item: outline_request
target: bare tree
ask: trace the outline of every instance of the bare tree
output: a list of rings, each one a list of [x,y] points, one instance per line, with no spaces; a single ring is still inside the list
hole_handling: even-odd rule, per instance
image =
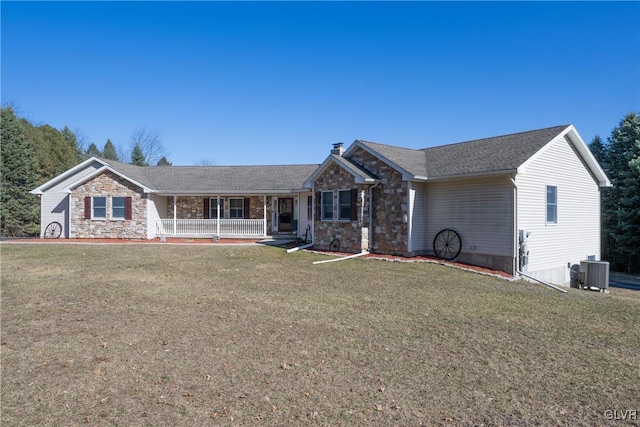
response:
[[[156,164],[162,157],[166,157],[167,153],[162,143],[159,128],[149,129],[146,126],[133,131],[130,136],[129,145],[132,151],[137,144],[142,151],[145,159],[145,163],[150,164]]]
[[[212,160],[207,158],[204,158],[199,160],[194,164],[197,166],[210,166],[218,164],[216,162]]]

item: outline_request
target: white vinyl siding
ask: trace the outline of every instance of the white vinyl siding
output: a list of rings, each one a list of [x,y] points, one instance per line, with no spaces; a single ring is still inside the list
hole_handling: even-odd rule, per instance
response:
[[[524,170],[516,178],[518,189],[518,228],[529,230],[531,234],[528,240],[529,258],[528,273],[538,278],[559,284],[567,283],[569,279],[567,264],[577,264],[589,255],[594,255],[600,260],[600,195],[598,185],[586,168],[570,143],[564,138],[560,138],[545,147],[538,155],[525,164]],[[549,226],[547,222],[546,190],[547,186],[557,186],[557,224]]]
[[[411,245],[410,251],[415,252],[421,252],[429,250],[430,248],[427,242],[426,229],[426,208],[427,204],[426,195],[426,183],[411,182],[409,193],[409,208],[411,225],[410,229],[411,233],[410,239]]]
[[[427,215],[426,242],[429,251],[433,252],[432,243],[437,233],[444,229],[452,229],[460,235],[462,242],[461,254],[490,256],[513,257],[514,226],[513,221],[513,186],[509,178],[506,175],[502,176],[429,182],[426,186],[428,201],[426,208]]]
[[[300,214],[298,218],[298,236],[303,238],[308,226],[309,227],[312,225],[313,215],[313,197],[311,192],[299,193],[299,210]],[[310,235],[307,237],[311,237]]]
[[[94,172],[104,165],[97,162],[91,162],[90,164],[47,189],[41,196],[41,237],[47,225],[54,221],[58,222],[62,225],[63,229],[61,237],[63,238],[74,237],[69,229],[70,215],[70,209],[69,194],[60,192],[60,190]],[[82,205],[78,208],[83,209]]]
[[[156,229],[155,225],[157,220],[161,218],[160,212],[166,213],[168,209],[169,203],[169,198],[165,196],[151,195],[147,195],[147,224],[150,224],[147,228],[147,238],[151,239],[152,238],[156,237]]]

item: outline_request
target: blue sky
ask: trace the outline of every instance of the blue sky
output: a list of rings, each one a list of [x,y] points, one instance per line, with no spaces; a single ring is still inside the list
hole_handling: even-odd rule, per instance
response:
[[[77,130],[101,148],[109,137],[118,147],[126,147],[135,128],[158,129],[169,158],[175,166],[206,162],[220,165],[322,163],[334,142],[350,143],[357,138],[404,147],[419,148],[572,123],[588,144],[597,133],[605,139],[626,113],[640,110],[640,2],[352,2],[43,2],[1,2],[1,85],[3,105],[10,104],[31,121]]]

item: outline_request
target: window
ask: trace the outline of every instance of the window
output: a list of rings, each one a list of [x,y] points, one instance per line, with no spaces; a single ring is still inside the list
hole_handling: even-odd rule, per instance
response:
[[[213,219],[217,219],[218,217],[217,202],[218,198],[211,198],[210,201],[210,214],[209,218]],[[224,214],[225,210],[224,208],[225,204],[224,202],[225,202],[223,198],[220,198],[220,218],[224,218]]]
[[[351,209],[352,204],[351,195],[352,194],[351,190],[340,190],[338,193],[338,220],[350,220],[352,216]]]
[[[111,216],[112,219],[125,219],[125,203],[126,197],[112,197]]]
[[[557,224],[558,209],[557,200],[557,186],[546,186],[546,224]]]
[[[106,219],[106,197],[100,196],[102,197],[92,197],[92,218],[97,219]]]
[[[307,199],[307,218],[308,220],[312,220],[313,206],[313,196],[309,195]]]
[[[321,193],[321,220],[333,220],[333,191],[326,191]]]
[[[229,218],[236,218],[240,219],[244,217],[244,199],[240,198],[230,198],[229,201]]]

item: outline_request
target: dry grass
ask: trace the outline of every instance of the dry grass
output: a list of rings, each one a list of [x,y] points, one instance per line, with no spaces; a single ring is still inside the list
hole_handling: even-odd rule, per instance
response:
[[[2,245],[2,425],[297,425],[306,424],[329,425],[638,425],[639,421],[607,421],[604,410],[637,410],[640,415],[640,298],[572,290],[567,295],[524,282],[509,282],[432,264],[411,264],[357,259],[321,265],[310,264],[324,256],[307,253],[287,254],[278,248],[148,245]]]

